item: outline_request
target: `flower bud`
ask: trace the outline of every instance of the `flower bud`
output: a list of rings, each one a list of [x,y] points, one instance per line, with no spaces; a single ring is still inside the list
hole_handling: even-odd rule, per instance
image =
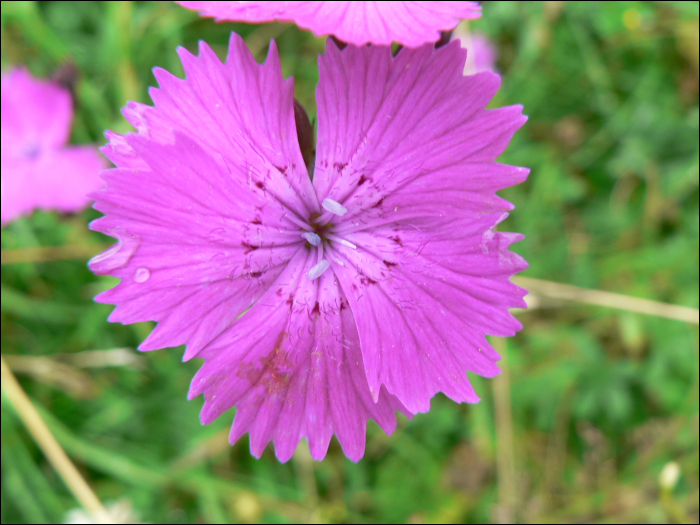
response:
[[[295,99],[294,106],[295,122],[299,145],[305,164],[311,178],[313,178],[313,172],[315,156],[314,130],[307,113],[303,106]]]

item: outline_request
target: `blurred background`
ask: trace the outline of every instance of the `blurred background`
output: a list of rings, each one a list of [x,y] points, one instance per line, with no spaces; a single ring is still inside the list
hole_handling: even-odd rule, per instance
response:
[[[134,350],[153,328],[150,324],[123,326],[106,322],[112,307],[91,300],[115,281],[89,273],[85,262],[111,240],[88,230],[87,223],[100,215],[92,210],[70,217],[42,211],[15,221],[2,230],[1,352],[63,447],[103,502],[117,504],[125,520],[180,523],[261,522],[615,522],[698,523],[698,325],[535,294],[530,311],[517,313],[525,328],[514,338],[494,342],[504,355],[504,375],[493,381],[471,376],[482,403],[460,406],[438,395],[429,413],[399,420],[399,429],[389,438],[370,421],[366,457],[356,465],[346,459],[334,438],[325,462],[313,462],[303,445],[288,464],[278,463],[270,446],[260,461],[249,456],[247,436],[232,448],[226,443],[233,410],[205,428],[198,423],[202,398],[187,402],[185,393],[200,362],[181,363],[183,348],[140,354]],[[523,104],[529,120],[500,160],[532,169],[528,182],[501,193],[517,206],[502,228],[527,235],[515,248],[531,263],[525,276],[627,295],[698,308],[698,2],[486,2],[481,20],[471,22],[468,29],[486,34],[496,48],[503,85],[492,105]],[[2,2],[2,70],[24,63],[35,76],[50,77],[75,65],[73,143],[104,143],[103,130],[129,131],[119,109],[130,99],[148,103],[154,65],[183,76],[175,48],[181,45],[195,52],[198,40],[205,40],[224,58],[231,30],[241,33],[257,58],[264,61],[270,38],[278,40],[284,76],[296,77],[296,98],[315,116],[316,59],[325,42],[289,24],[218,24],[168,2]],[[79,505],[30,437],[5,395],[2,400],[2,522],[62,522]]]

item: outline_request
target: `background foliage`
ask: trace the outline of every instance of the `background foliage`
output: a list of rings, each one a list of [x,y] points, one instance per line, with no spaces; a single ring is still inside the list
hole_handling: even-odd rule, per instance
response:
[[[698,522],[698,328],[681,322],[592,307],[543,302],[520,317],[526,329],[503,345],[509,376],[497,382],[472,378],[483,401],[476,406],[458,405],[438,395],[430,413],[400,420],[398,432],[388,438],[371,422],[366,456],[358,465],[346,460],[335,440],[324,463],[313,463],[303,447],[289,464],[278,464],[270,448],[259,462],[250,456],[246,438],[231,448],[225,442],[233,411],[206,428],[198,423],[202,400],[186,401],[187,386],[200,363],[181,363],[182,348],[132,357],[122,366],[86,368],[82,351],[137,347],[152,328],[147,324],[124,326],[106,323],[111,307],[91,302],[95,294],[115,284],[88,272],[84,259],[2,265],[2,353],[8,356],[54,356],[15,370],[57,436],[103,501],[128,499],[143,521],[180,523],[325,521],[330,522],[481,522],[513,517],[522,522]],[[494,105],[522,103],[530,119],[502,159],[506,162],[533,168],[527,183],[502,193],[518,206],[504,227],[528,236],[516,248],[532,265],[525,275],[694,307],[698,305],[698,2],[499,2],[487,2],[483,18],[470,26],[491,36],[499,50],[503,84]],[[2,2],[2,68],[25,63],[35,75],[50,76],[71,59],[78,68],[73,143],[103,142],[103,130],[128,131],[119,110],[128,99],[149,102],[147,87],[155,83],[150,69],[157,65],[183,76],[175,49],[180,44],[195,52],[198,39],[205,39],[223,58],[231,29],[243,34],[259,61],[264,59],[270,37],[278,39],[284,75],[296,77],[297,98],[315,114],[316,57],[325,43],[287,24],[216,24],[169,2]],[[42,456],[3,397],[2,412],[2,523],[60,521],[76,502]],[[109,242],[86,227],[98,214],[91,210],[69,218],[41,212],[14,222],[2,231],[2,250]],[[675,460],[682,472],[676,487],[662,491],[657,480],[663,467]]]

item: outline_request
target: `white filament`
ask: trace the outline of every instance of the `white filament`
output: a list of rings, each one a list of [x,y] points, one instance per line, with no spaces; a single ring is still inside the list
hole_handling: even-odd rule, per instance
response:
[[[336,201],[328,198],[323,200],[322,205],[323,208],[332,213],[341,217],[346,214],[348,210],[342,205]]]
[[[332,256],[333,251],[328,251],[327,253],[326,251],[326,256],[329,260],[338,265],[342,267],[344,267],[345,266],[343,262],[333,255]]]
[[[293,214],[289,214],[285,213],[284,215],[289,221],[303,229],[308,229],[310,228],[309,224],[308,224],[297,217]]]
[[[310,280],[314,280],[321,276],[325,271],[329,268],[330,264],[328,260],[324,259],[317,264],[308,272],[308,276]]]
[[[305,232],[300,235],[304,238],[313,246],[319,246],[321,242],[321,239],[319,235],[313,232]]]
[[[328,240],[334,241],[351,248],[356,250],[357,246],[350,242],[342,238],[329,233],[327,233],[326,236]]]

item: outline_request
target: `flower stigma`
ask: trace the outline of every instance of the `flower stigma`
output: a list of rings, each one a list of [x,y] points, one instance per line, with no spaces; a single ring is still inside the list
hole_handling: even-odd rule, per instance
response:
[[[341,266],[345,266],[342,262],[332,255],[332,251],[324,253],[324,242],[330,246],[334,243],[354,249],[358,249],[356,245],[333,233],[333,225],[329,222],[333,215],[342,216],[346,214],[348,210],[340,202],[327,198],[322,201],[322,206],[325,210],[321,215],[315,214],[311,216],[309,223],[315,226],[315,231],[305,231],[301,232],[301,237],[305,239],[309,244],[308,248],[315,247],[317,250],[317,264],[306,273],[310,280],[314,280],[321,276],[330,266],[329,260]]]

